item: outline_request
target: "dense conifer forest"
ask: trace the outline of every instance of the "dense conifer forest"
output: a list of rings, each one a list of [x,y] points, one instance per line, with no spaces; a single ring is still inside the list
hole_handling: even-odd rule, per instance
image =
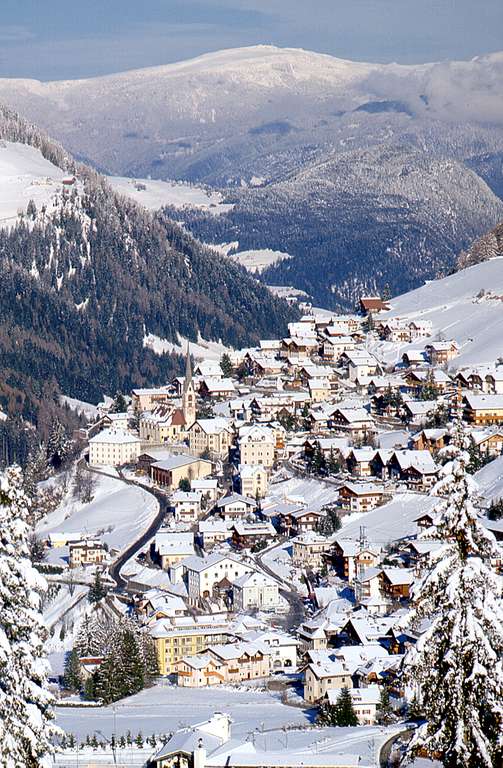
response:
[[[76,183],[39,211],[33,202],[13,227],[0,230],[0,398],[5,409],[35,420],[41,401],[60,392],[80,399],[96,402],[106,393],[129,390],[133,386],[162,384],[180,370],[180,357],[174,354],[157,354],[144,346],[145,335],[152,334],[171,342],[178,342],[178,334],[195,341],[198,336],[236,346],[257,342],[259,337],[282,333],[296,314],[286,303],[277,300],[239,266],[209,251],[163,214],[153,214],[113,192],[103,177],[85,166],[76,165],[62,149],[7,109],[0,113],[0,139],[23,141],[39,148],[47,159],[76,174]]]

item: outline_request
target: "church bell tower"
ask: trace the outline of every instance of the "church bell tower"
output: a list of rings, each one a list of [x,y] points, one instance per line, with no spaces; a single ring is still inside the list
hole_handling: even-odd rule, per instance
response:
[[[189,345],[187,345],[186,365],[184,382],[182,394],[182,409],[186,428],[190,427],[196,419],[196,395],[192,378],[192,372]]]

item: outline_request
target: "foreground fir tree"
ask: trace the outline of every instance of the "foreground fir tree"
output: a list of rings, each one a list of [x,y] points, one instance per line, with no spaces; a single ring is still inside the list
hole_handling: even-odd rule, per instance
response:
[[[351,695],[349,689],[344,687],[338,697],[336,702],[335,709],[336,724],[342,727],[346,727],[350,726],[353,727],[358,725],[358,719],[353,706]]]
[[[82,686],[82,671],[77,650],[75,648],[66,655],[64,673],[64,683],[65,687],[71,690],[79,690]]]
[[[469,458],[458,431],[453,443],[443,451],[447,459],[434,492],[444,499],[438,510],[439,514],[433,532],[428,530],[428,535],[441,541],[443,545],[435,555],[431,570],[414,589],[414,602],[408,623],[417,626],[424,618],[430,622],[429,626],[406,656],[404,670],[406,682],[418,693],[420,707],[426,721],[415,733],[408,747],[408,758],[421,750],[440,754],[444,768],[494,768],[503,765],[501,703],[503,699],[502,660],[503,646],[503,614],[501,604],[501,583],[490,562],[502,554],[493,537],[480,523],[472,503],[472,481],[465,471]]]
[[[20,468],[10,467],[0,479],[0,768],[43,768],[52,765],[51,738],[55,731],[53,724],[52,697],[46,687],[47,664],[44,658],[44,643],[46,632],[40,613],[40,595],[46,588],[45,581],[30,563],[28,547],[28,500],[23,489],[23,480]]]

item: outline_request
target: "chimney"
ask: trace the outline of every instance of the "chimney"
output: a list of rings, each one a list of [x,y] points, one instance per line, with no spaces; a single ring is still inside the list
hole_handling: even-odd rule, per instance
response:
[[[193,768],[205,768],[206,758],[207,753],[203,746],[203,739],[199,738],[197,747],[194,751],[193,756]]]

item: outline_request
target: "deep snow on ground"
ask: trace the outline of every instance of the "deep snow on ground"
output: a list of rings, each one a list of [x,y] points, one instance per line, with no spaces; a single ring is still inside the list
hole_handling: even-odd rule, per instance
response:
[[[448,366],[457,369],[464,366],[494,363],[503,353],[503,258],[495,258],[435,281],[431,281],[417,289],[391,300],[391,312],[379,314],[379,320],[394,317],[432,321],[434,339],[439,333],[446,339],[455,339],[460,347],[460,354]],[[423,348],[427,340],[411,344],[398,345],[385,342],[377,346],[378,354],[389,362],[396,362],[408,348]]]
[[[178,333],[178,344],[161,338],[149,332],[144,338],[143,345],[151,349],[157,354],[169,353],[186,354],[188,345],[190,346],[190,352],[196,360],[220,360],[223,354],[231,349],[220,342],[211,341],[207,341],[201,337],[198,338],[198,342],[189,341]]]
[[[266,249],[255,249],[253,250],[247,250],[229,254],[229,257],[240,264],[252,273],[260,273],[266,268],[283,260],[292,258],[289,254],[281,251]]]
[[[85,505],[74,499],[65,498],[60,506],[37,526],[37,533],[42,536],[51,532],[80,533],[87,535],[97,535],[111,548],[121,550],[129,543],[137,539],[154,518],[158,510],[158,502],[150,493],[135,486],[127,485],[121,480],[100,475],[95,475],[97,483],[93,501]]]
[[[264,691],[240,690],[230,688],[193,690],[160,683],[161,684],[118,702],[114,706],[94,708],[57,708],[57,723],[66,731],[82,738],[98,729],[110,738],[113,731],[114,709],[117,723],[117,733],[124,733],[129,729],[136,734],[140,729],[144,735],[154,733],[167,733],[180,727],[207,719],[216,711],[228,712],[233,718],[233,734],[245,737],[253,729],[264,723],[267,729],[292,724],[304,725],[310,723],[310,712],[296,707],[291,707],[282,703],[279,694]]]
[[[71,410],[75,411],[77,414],[82,415],[91,421],[94,421],[99,415],[97,406],[65,395],[62,395],[60,399],[63,404],[67,404]]]
[[[25,211],[29,202],[32,198],[38,208],[49,203],[56,192],[62,189],[62,180],[66,174],[59,168],[44,158],[39,150],[25,144],[4,141],[0,139],[0,226],[11,225],[15,223],[19,210]]]
[[[208,211],[216,215],[230,210],[234,206],[223,203],[221,193],[214,191],[207,191],[202,187],[168,180],[134,179],[117,176],[109,176],[108,180],[114,190],[133,199],[148,209],[153,210],[159,209],[164,206],[171,206],[178,209],[189,208],[194,208]]]

